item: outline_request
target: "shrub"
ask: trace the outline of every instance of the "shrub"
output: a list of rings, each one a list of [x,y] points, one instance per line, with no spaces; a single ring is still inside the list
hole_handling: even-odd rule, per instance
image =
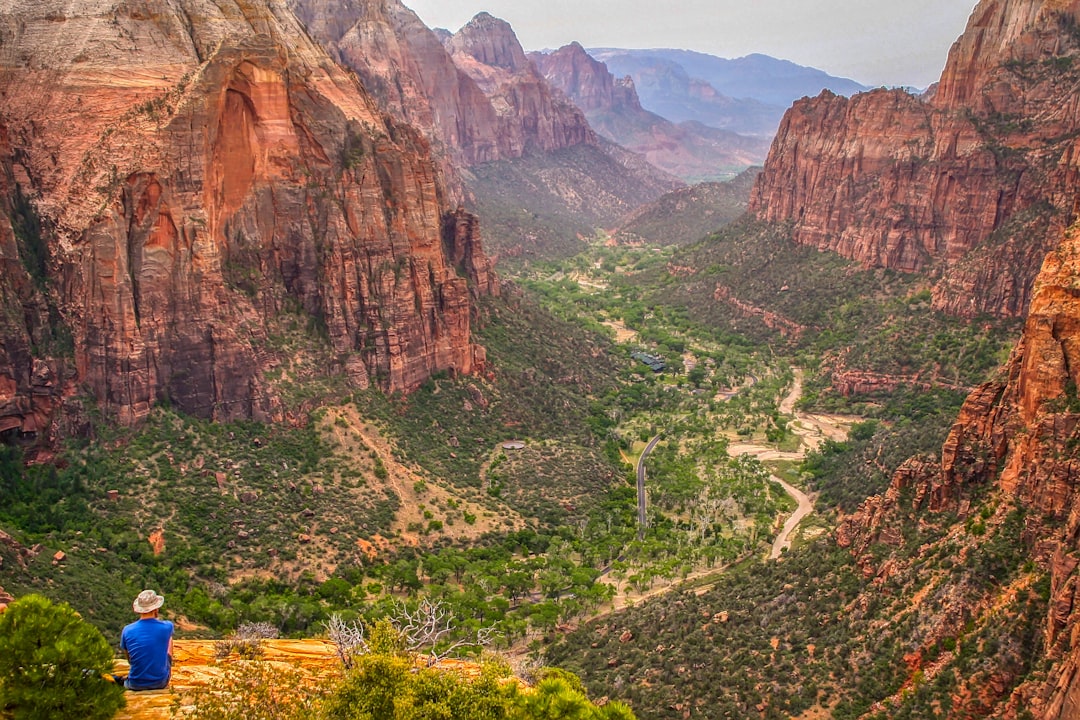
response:
[[[624,704],[615,701],[598,708],[586,697],[577,678],[568,672],[546,677],[535,691],[520,691],[516,683],[508,680],[508,669],[505,664],[485,663],[478,678],[466,678],[452,671],[416,667],[413,661],[402,655],[371,654],[362,657],[340,685],[334,690],[323,708],[323,717],[329,720],[397,720],[401,718],[469,718],[473,720],[571,720],[633,720],[634,716]]]
[[[276,639],[280,633],[277,628],[265,622],[248,622],[240,625],[234,633],[226,638],[215,642],[215,656],[220,659],[224,658],[235,652],[240,657],[246,659],[256,659],[262,656],[262,639]]]
[[[113,671],[113,651],[98,629],[87,623],[67,604],[55,604],[42,596],[27,595],[12,603],[0,618],[0,716],[21,720],[72,718],[95,720],[111,718],[124,704],[122,688],[104,678]]]
[[[324,691],[320,685],[311,683],[300,670],[262,661],[244,660],[224,665],[222,673],[203,687],[197,688],[174,702],[174,715],[179,714],[192,720],[300,720],[313,717]]]

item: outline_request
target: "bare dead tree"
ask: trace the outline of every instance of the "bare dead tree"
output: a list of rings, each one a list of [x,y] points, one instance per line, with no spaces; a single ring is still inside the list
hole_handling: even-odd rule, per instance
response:
[[[391,620],[401,636],[407,651],[427,655],[427,663],[429,667],[452,655],[458,649],[464,647],[485,647],[495,636],[494,628],[481,628],[470,634],[455,638],[451,637],[455,630],[454,618],[446,604],[441,600],[432,600],[425,597],[414,610],[410,610],[403,602],[398,602],[395,613]]]
[[[234,652],[243,658],[252,659],[262,656],[262,639],[276,639],[279,635],[278,628],[266,622],[249,622],[241,624],[233,634],[221,640],[215,641],[214,645],[216,658],[224,658]]]
[[[355,622],[348,623],[343,620],[340,614],[334,613],[324,625],[329,638],[334,644],[339,658],[346,669],[350,669],[353,664],[353,660],[356,655],[368,652],[369,647],[366,641],[366,633],[363,625]]]

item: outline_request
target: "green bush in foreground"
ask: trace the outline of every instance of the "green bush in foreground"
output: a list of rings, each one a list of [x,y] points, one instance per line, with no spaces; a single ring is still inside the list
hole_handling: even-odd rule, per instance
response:
[[[557,671],[549,672],[535,689],[523,689],[510,677],[507,669],[497,663],[484,663],[479,678],[469,679],[449,670],[416,667],[411,659],[403,655],[369,654],[361,657],[339,687],[332,691],[322,716],[326,720],[429,720],[459,718],[480,720],[633,720],[634,714],[623,703],[613,702],[597,707],[587,698],[579,680],[571,674]]]
[[[123,688],[103,678],[113,669],[113,651],[99,630],[80,618],[67,604],[54,604],[43,596],[27,595],[12,603],[0,617],[0,717],[16,720],[58,720],[62,718],[78,718],[82,720],[104,720],[112,717],[124,705]]]
[[[405,653],[390,651],[361,654],[343,677],[325,676],[307,681],[301,671],[276,668],[270,663],[250,659],[230,666],[214,681],[180,699],[174,709],[190,720],[301,720],[308,717],[323,720],[526,720],[634,720],[634,714],[623,703],[613,702],[598,707],[587,698],[579,679],[569,673],[549,669],[535,689],[523,689],[500,663],[484,663],[477,678],[466,677],[452,669],[420,667]]]

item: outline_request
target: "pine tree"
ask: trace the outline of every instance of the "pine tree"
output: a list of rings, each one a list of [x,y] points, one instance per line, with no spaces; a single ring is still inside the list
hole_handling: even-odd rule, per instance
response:
[[[71,718],[82,720],[108,720],[124,705],[123,688],[103,678],[113,668],[113,651],[99,630],[84,621],[68,604],[54,604],[43,596],[27,595],[12,603],[0,617],[0,716],[20,720],[57,720]]]

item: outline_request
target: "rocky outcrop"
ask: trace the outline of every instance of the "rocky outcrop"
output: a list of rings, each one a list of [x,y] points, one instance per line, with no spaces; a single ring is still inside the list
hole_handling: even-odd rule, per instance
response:
[[[507,158],[508,144],[499,137],[499,121],[495,109],[474,81],[454,64],[441,39],[410,10],[397,0],[358,0],[330,5],[324,0],[290,0],[289,3],[314,37],[341,63],[354,70],[382,108],[401,120],[422,129],[440,156],[446,156],[452,162],[444,168],[452,176],[451,167],[473,165]]]
[[[450,262],[468,278],[474,297],[499,296],[499,283],[492,267],[492,262],[482,251],[480,239],[480,223],[478,217],[459,206],[455,212],[447,214],[443,222],[445,251]]]
[[[585,114],[591,126],[602,136],[644,156],[653,165],[688,182],[695,182],[705,178],[727,178],[735,171],[764,162],[770,141],[760,137],[748,137],[694,123],[675,124],[642,108],[632,78],[628,76],[617,80],[605,64],[594,59],[576,42],[550,53],[530,53],[530,57],[549,83],[567,95]]]
[[[221,682],[229,668],[246,662],[237,651],[220,658],[220,651],[223,641],[179,639],[174,641],[174,654],[171,683],[167,690],[126,693],[126,705],[116,716],[116,720],[167,720],[175,716],[174,706],[190,699],[190,692]],[[327,639],[274,639],[259,640],[258,645],[260,660],[293,670],[306,680],[321,680],[340,672],[341,662],[337,646]],[[433,664],[436,670],[452,673],[457,677],[475,679],[481,676],[482,666],[474,662],[447,658]],[[117,660],[114,672],[126,675],[130,666],[126,660]]]
[[[446,41],[445,45],[456,65],[473,79],[490,101],[498,116],[500,144],[504,151],[503,157],[519,157],[528,152],[549,152],[582,144],[597,144],[596,136],[581,111],[563,95],[554,91],[526,55],[509,24],[486,13],[480,13]]]
[[[468,23],[446,40],[445,44],[452,56],[471,58],[481,65],[498,68],[512,74],[528,71],[530,63],[510,25],[505,21],[495,17],[486,12],[480,12]]]
[[[1049,661],[1050,671],[990,700],[999,707],[993,716],[1008,716],[1025,707],[1039,720],[1061,720],[1074,717],[1080,705],[1080,534],[1080,405],[1076,389],[1080,376],[1080,304],[1075,287],[1080,271],[1080,229],[1074,227],[1047,258],[1037,281],[1022,338],[999,377],[974,391],[968,398],[943,447],[940,463],[913,461],[898,470],[886,495],[869,499],[857,513],[846,518],[837,536],[842,545],[850,547],[869,577],[882,571],[869,551],[876,542],[897,546],[906,513],[900,498],[908,494],[911,507],[920,512],[957,515],[962,522],[970,519],[980,498],[995,498],[995,508],[1019,508],[1024,518],[1021,536],[1025,553],[1039,570],[1049,575],[1049,609],[1041,621],[1042,651]],[[956,544],[971,543],[970,535],[961,529],[950,533],[944,542]],[[994,608],[1006,602],[991,595],[978,602]],[[990,527],[1001,518],[999,512],[981,516]],[[978,617],[977,609],[969,602],[964,613]],[[960,558],[972,551],[960,549]]]
[[[549,82],[570,97],[581,110],[587,114],[594,112],[643,112],[632,78],[628,76],[618,79],[610,72],[605,64],[591,57],[579,43],[574,42],[553,52],[545,53],[530,53],[529,57]]]
[[[805,332],[807,328],[780,314],[754,305],[744,301],[733,295],[730,288],[718,283],[713,294],[713,301],[726,303],[743,316],[760,318],[765,326],[776,331],[783,337],[798,340]]]
[[[972,14],[967,30],[953,47],[939,87],[922,99],[900,91],[879,90],[847,98],[827,93],[797,102],[785,116],[751,200],[751,210],[767,221],[792,223],[795,241],[852,258],[867,266],[936,273],[940,277],[933,294],[935,308],[963,316],[980,314],[1022,315],[1030,302],[1032,283],[1043,257],[1076,214],[1080,117],[1075,100],[1080,73],[1080,40],[1074,30],[1080,15],[1080,3],[1043,0],[983,0]]]
[[[443,227],[450,206],[424,139],[417,131],[386,119],[357,83],[312,42],[302,24],[280,0],[145,2],[136,5],[108,0],[82,0],[62,7],[20,0],[4,15],[0,120],[7,128],[21,186],[40,215],[48,248],[48,294],[72,332],[78,381],[124,423],[140,420],[153,404],[166,399],[185,412],[211,418],[281,418],[287,413],[270,371],[306,349],[282,341],[289,327],[313,328],[305,342],[326,345],[334,360],[322,371],[347,375],[358,387],[373,383],[390,390],[415,388],[435,371],[472,372],[478,352],[470,338],[470,283],[477,294],[492,286],[476,230],[454,236],[462,274],[447,256]],[[23,374],[26,361],[8,359],[0,373]]]

